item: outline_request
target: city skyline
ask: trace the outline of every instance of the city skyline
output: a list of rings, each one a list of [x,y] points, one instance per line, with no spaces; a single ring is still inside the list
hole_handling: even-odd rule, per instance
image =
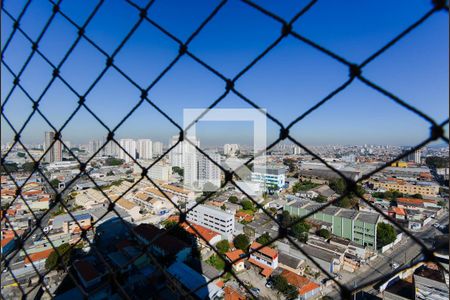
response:
[[[351,86],[291,129],[291,134],[303,143],[314,144],[340,143],[347,144],[381,143],[401,145],[415,145],[424,140],[429,134],[429,124],[378,93],[355,80]],[[285,125],[303,113],[345,81],[349,70],[324,55],[292,38],[287,38],[261,62],[257,64],[236,83],[236,89],[265,109]],[[439,122],[448,118],[448,57],[445,50],[448,43],[448,30],[444,14],[438,14],[416,31],[362,71],[366,76],[431,116]],[[413,6],[401,1],[389,3],[390,11],[385,11],[383,3],[367,3],[355,5],[351,1],[343,4],[319,3],[302,20],[304,26],[298,26],[299,32],[357,63],[381,47],[384,42],[403,30],[430,6],[426,1]],[[234,1],[222,10],[213,22],[193,40],[190,50],[227,76],[232,77],[272,42],[280,28],[259,13]],[[206,108],[224,92],[224,83],[188,57],[182,57],[179,62],[149,93],[149,97],[178,124],[182,124],[183,108]],[[141,85],[148,85],[170,60],[176,56],[178,47],[150,25],[146,24],[137,30],[114,62]],[[140,92],[114,70],[110,70],[86,98],[86,104],[112,129],[139,100]],[[94,20],[86,29],[86,33],[110,53],[138,17],[133,7],[116,3],[105,3]],[[61,70],[61,74],[79,93],[83,93],[104,65],[105,58],[86,42],[82,40]],[[148,104],[144,103],[118,130],[117,135],[141,138],[154,135],[156,140],[167,141],[178,129]],[[58,129],[76,107],[78,99],[57,79],[44,97],[39,107],[44,114]],[[165,2],[157,2],[148,13],[153,17],[172,21],[163,25],[184,39],[198,25],[196,19],[209,13],[214,5],[208,1],[197,7],[192,16],[180,15],[180,19],[170,17],[170,9]],[[76,30],[58,17],[38,47],[53,63],[57,63],[74,38]],[[107,132],[83,107],[61,133],[69,139],[78,142],[85,138],[82,134],[88,131],[97,136],[106,136]],[[51,68],[36,54],[30,62],[32,67],[21,76],[21,83],[34,98],[38,97],[51,76]],[[17,89],[3,111],[18,130],[32,109],[31,102]],[[51,6],[32,4],[21,25],[35,38],[37,26],[51,13]],[[19,34],[11,42],[19,51],[5,51],[5,62],[19,66],[28,54],[31,45]],[[51,129],[36,113],[21,136],[26,140]],[[69,11],[80,22],[84,20],[91,4],[76,5],[63,3],[60,9]],[[248,104],[231,92],[218,104],[217,108],[248,108]],[[207,138],[232,136],[233,130],[210,125],[203,130]],[[278,14],[287,18],[292,17],[293,10],[289,2],[274,8]],[[2,119],[2,144],[13,139],[12,131]],[[1,90],[10,91],[13,79],[4,68]],[[279,128],[268,119],[268,141],[278,138]],[[11,19],[4,17],[3,36],[7,36],[12,28]],[[8,2],[8,9],[14,11],[20,9],[20,2]],[[123,18],[108,18],[120,12]],[[339,6],[340,15],[331,14]],[[376,18],[377,13],[382,13],[385,18]],[[242,20],[251,20],[251,26]],[[187,4],[186,11],[192,10]],[[62,30],[71,34],[61,34]],[[408,51],[412,46],[416,51]]]

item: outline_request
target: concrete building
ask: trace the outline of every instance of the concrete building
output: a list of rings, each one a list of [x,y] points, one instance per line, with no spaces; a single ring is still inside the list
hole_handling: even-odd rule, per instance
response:
[[[376,231],[377,225],[380,221],[379,214],[367,212],[362,212],[354,210],[341,208],[333,206],[329,206],[319,211],[309,218],[308,220],[320,222],[331,230],[334,235],[348,239],[360,245],[376,249]],[[320,208],[323,205],[310,201],[291,196],[287,196],[292,200],[297,198],[297,201],[284,206],[284,210],[289,212],[291,215],[302,216],[306,215],[311,212]]]
[[[203,188],[204,191],[206,191],[205,186],[206,183],[212,183],[216,188],[220,188],[221,171],[219,167],[210,160],[212,160],[220,166],[220,154],[213,152],[205,152],[209,157],[209,158],[203,154],[199,153],[197,158],[198,162],[198,184],[199,188]],[[213,189],[213,191],[217,189]]]
[[[239,145],[237,144],[225,144],[224,147],[224,155],[229,156],[236,156],[238,153],[239,149]]]
[[[142,159],[151,159],[152,157],[153,150],[152,147],[152,141],[149,139],[138,139],[136,144],[137,150],[136,148],[139,158]]]
[[[125,160],[126,164],[127,163],[133,160],[131,158],[136,159],[136,141],[132,139],[120,139],[119,144],[120,142],[120,146],[124,149],[119,149],[119,158]]]
[[[53,132],[45,132],[44,147],[44,151],[48,151],[45,155],[45,161],[49,163],[51,163],[57,161],[62,161],[62,143],[58,140],[52,145],[53,140],[54,141],[55,137],[55,133]]]
[[[235,228],[235,222],[234,215],[228,212],[224,211],[219,208],[214,207],[205,205],[197,205],[193,210],[189,211],[186,218],[190,222],[203,226],[216,232],[222,235],[222,237],[228,240],[232,239]],[[188,204],[188,208],[192,207],[197,203],[192,202]]]
[[[93,154],[97,152],[103,145],[105,141],[100,139],[96,140],[90,140],[88,146],[88,152],[91,154]],[[99,155],[103,155],[105,151],[104,152],[104,147],[99,153]]]
[[[439,185],[433,182],[417,181],[411,182],[400,179],[391,178],[385,179],[381,178],[379,179],[374,179],[369,181],[369,184],[375,189],[379,189],[387,191],[396,190],[402,193],[412,195],[416,194],[420,194],[423,196],[429,196],[436,197],[439,193]]]
[[[437,269],[433,269],[426,267],[421,267],[415,271],[414,275],[415,295],[415,299],[426,300],[442,300],[449,299],[449,288],[446,283],[444,275],[442,270]]]
[[[408,161],[413,162],[416,164],[421,164],[421,150],[420,149],[416,150],[408,155]]]
[[[167,182],[168,181],[171,174],[171,167],[167,165],[165,165],[161,163],[158,163],[154,165],[148,170],[148,176],[152,179],[160,180],[163,181]]]
[[[251,179],[253,182],[257,182],[261,184],[266,190],[269,189],[279,190],[285,186],[286,174],[285,176],[286,170],[283,168],[263,168],[255,166],[253,171],[251,175]]]
[[[156,141],[152,143],[152,153],[154,157],[158,157],[162,155],[163,153],[163,143]]]

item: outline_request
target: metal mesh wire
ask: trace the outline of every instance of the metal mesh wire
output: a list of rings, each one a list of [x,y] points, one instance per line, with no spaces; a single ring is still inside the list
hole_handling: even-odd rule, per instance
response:
[[[39,278],[32,288],[25,292],[24,283],[15,276],[9,265],[12,259],[22,251],[26,257],[30,257],[23,245],[39,230],[60,256],[60,263],[83,294],[88,298],[89,294],[78,282],[70,270],[71,266],[63,263],[62,257],[64,253],[60,253],[46,233],[42,229],[42,221],[54,210],[61,207],[70,215],[75,223],[82,228],[63,200],[70,188],[79,178],[85,178],[91,181],[110,203],[106,214],[93,223],[91,228],[82,229],[81,238],[71,246],[72,250],[80,243],[91,243],[87,235],[107,213],[114,212],[138,242],[134,227],[122,219],[116,209],[115,203],[142,181],[148,180],[172,203],[179,213],[179,223],[186,222],[186,214],[196,206],[188,209],[179,207],[154,180],[148,176],[148,171],[181,142],[187,141],[225,173],[225,181],[222,186],[232,184],[245,195],[279,227],[279,235],[257,249],[250,250],[246,257],[252,253],[281,239],[286,239],[337,285],[343,298],[349,298],[354,292],[381,280],[392,276],[397,270],[379,277],[363,286],[350,288],[333,277],[302,249],[292,237],[287,234],[291,227],[352,193],[357,196],[420,246],[426,260],[437,262],[432,249],[428,249],[424,243],[373,204],[357,193],[356,184],[368,179],[373,175],[398,160],[421,148],[429,143],[440,139],[448,143],[448,139],[444,134],[444,128],[448,123],[448,119],[441,123],[437,122],[423,112],[364,76],[363,72],[364,68],[437,13],[448,12],[447,1],[433,1],[430,10],[361,63],[353,63],[295,31],[294,25],[318,1],[311,1],[294,15],[293,19],[287,20],[251,1],[243,0],[244,4],[279,24],[280,35],[257,56],[232,78],[228,78],[189,50],[190,44],[227,4],[225,0],[220,2],[210,13],[197,29],[183,42],[150,17],[148,13],[155,1],[149,1],[144,7],[130,0],[124,1],[136,10],[136,23],[110,54],[89,37],[88,26],[105,1],[99,0],[93,10],[82,24],[76,22],[60,7],[62,0],[49,0],[54,10],[37,37],[33,39],[21,26],[21,19],[33,1],[27,0],[19,14],[15,16],[2,5],[2,17],[13,21],[13,29],[10,35],[5,38],[2,47],[2,64],[14,79],[11,90],[3,92],[5,96],[1,108],[2,118],[15,134],[14,142],[1,159],[2,166],[14,147],[21,146],[34,163],[34,170],[22,184],[17,183],[10,171],[5,167],[6,173],[16,186],[16,195],[10,205],[23,198],[22,189],[34,174],[39,174],[53,190],[54,200],[50,208],[42,216],[37,216],[27,203],[23,201],[34,217],[34,226],[32,230],[21,235],[14,228],[7,215],[2,215],[2,221],[8,224],[13,231],[19,248],[0,260],[16,283],[22,297],[26,298],[35,288],[52,297],[42,279],[51,271],[40,272],[34,263],[30,263]],[[346,190],[344,194],[302,217],[291,224],[283,224],[236,184],[235,173],[226,169],[213,160],[201,149],[184,136],[185,132],[194,125],[193,121],[185,130],[148,97],[149,92],[178,62],[182,56],[188,56],[224,83],[224,90],[221,96],[212,100],[209,109],[216,107],[227,95],[233,94],[263,113],[280,128],[279,137],[265,149],[247,161],[244,165],[249,166],[255,158],[274,147],[281,141],[288,140],[295,144],[340,176],[346,183]],[[327,102],[347,88],[355,81],[359,81],[426,121],[430,126],[429,137],[405,153],[355,181],[348,178],[300,142],[290,135],[290,129]],[[326,55],[348,68],[348,76],[342,84],[286,126],[268,112],[267,114],[259,107],[256,100],[249,99],[235,87],[235,83],[256,64],[262,60],[288,36]],[[180,131],[179,141],[169,149],[148,167],[144,167],[128,153],[115,138],[115,133],[122,125],[139,107],[147,103]],[[179,45],[179,52],[157,77],[147,86],[141,86],[133,78],[133,74],[128,74],[115,64],[115,58],[143,23],[148,23],[162,33],[166,37]],[[114,143],[132,159],[142,170],[141,177],[132,184],[121,196],[113,201],[109,197],[86,170],[87,166],[96,155],[100,153],[107,143]],[[140,92],[140,98],[136,104],[118,123],[114,128],[109,128],[89,106],[89,95],[110,69],[114,69]],[[86,161],[81,161],[64,142],[61,138],[61,133],[82,107],[108,131],[106,140],[102,147]],[[105,66],[84,93],[80,93],[59,72],[82,39],[95,48],[105,58]],[[79,163],[79,173],[60,191],[53,188],[47,176],[40,166],[44,157],[56,142],[60,142],[63,146]],[[78,99],[77,107],[59,129],[54,126],[51,119],[47,118],[39,106],[56,79],[62,82]],[[68,50],[56,64],[40,51],[39,44],[57,15],[76,28],[77,36]],[[35,114],[40,115],[56,134],[54,140],[45,153],[37,161],[21,140],[21,135]],[[51,67],[53,76],[38,97],[34,98],[20,82],[21,76],[30,65],[31,58],[38,55]],[[32,106],[32,111],[21,127],[10,121],[3,110],[13,98],[12,94],[17,89],[23,92]],[[166,266],[147,250],[150,244],[138,243],[141,253],[129,259],[129,264],[143,256],[148,257],[166,278],[172,288],[183,298],[191,298],[200,287],[193,290],[186,290],[167,273]],[[4,52],[12,51],[11,42],[15,35],[20,35],[28,41],[31,47],[30,53],[22,66],[11,66],[4,58]],[[110,284],[115,286],[121,297],[132,298],[122,286],[117,271],[92,244],[91,249],[108,271]],[[229,262],[208,240],[204,239],[214,252],[225,261],[225,269],[217,278],[230,273],[250,295],[254,295],[231,268],[234,262]],[[195,205],[208,201],[216,193],[210,193]],[[171,232],[173,228],[157,236],[152,242]],[[195,120],[199,120],[208,112],[206,111]],[[190,227],[200,236],[195,227]],[[2,299],[10,296],[2,294]]]

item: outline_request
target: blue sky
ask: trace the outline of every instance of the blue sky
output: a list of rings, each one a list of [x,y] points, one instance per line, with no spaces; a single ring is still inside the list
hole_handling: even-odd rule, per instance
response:
[[[262,107],[286,125],[348,79],[347,66],[289,36],[236,82],[236,89]],[[356,80],[344,91],[292,128],[292,136],[306,144],[381,144],[414,145],[426,138],[429,132],[428,124],[389,99]],[[439,122],[448,118],[448,13],[439,12],[389,50],[364,68],[363,75],[426,113]],[[319,2],[294,24],[294,30],[352,62],[360,63],[428,11],[431,7],[431,1],[408,0],[402,1],[342,1],[324,0]],[[231,79],[279,36],[281,25],[240,1],[229,1],[191,43],[188,50]],[[206,108],[225,91],[225,82],[185,55],[149,92],[150,99],[178,123],[182,124],[183,108]],[[177,55],[178,45],[145,21],[115,58],[115,64],[142,86],[148,86]],[[119,121],[139,100],[139,91],[114,70],[110,69],[86,99],[86,104],[112,129]],[[148,16],[184,42],[215,7],[219,1],[180,1],[156,0],[149,10]],[[86,29],[86,35],[111,54],[138,19],[138,11],[123,1],[106,1]],[[87,42],[82,39],[61,69],[61,75],[79,94],[84,94],[105,65],[105,57]],[[177,129],[145,102],[117,131],[117,137],[150,138],[167,142]],[[61,16],[57,15],[38,47],[54,64],[58,64],[76,37],[76,29]],[[58,79],[43,97],[40,109],[59,128],[77,106],[77,97]],[[251,139],[252,124],[205,123],[198,128],[202,144],[209,145],[231,142],[244,143]],[[106,131],[83,107],[62,133],[64,138],[76,143],[106,135]],[[21,83],[33,98],[37,98],[51,78],[51,67],[36,53],[21,78]],[[51,13],[51,6],[46,0],[32,2],[20,25],[35,41]],[[31,102],[17,88],[4,110],[16,128],[20,128],[32,109]],[[31,52],[31,45],[20,33],[16,33],[3,57],[16,73]],[[79,24],[84,22],[97,1],[62,1],[61,10]],[[306,1],[272,1],[254,1],[285,19],[289,19],[305,5]],[[40,116],[35,115],[23,133],[26,142],[43,142],[43,132],[49,128]],[[217,108],[250,108],[247,103],[230,93]],[[3,7],[16,17],[26,1],[6,0]],[[2,65],[2,101],[11,87],[12,78]],[[12,21],[3,14],[2,23],[2,47],[12,28]],[[277,137],[279,129],[268,119],[268,143]],[[11,131],[2,120],[2,143],[11,140]]]

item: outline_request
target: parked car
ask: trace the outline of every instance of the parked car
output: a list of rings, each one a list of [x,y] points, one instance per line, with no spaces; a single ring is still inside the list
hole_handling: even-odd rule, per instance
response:
[[[397,269],[399,266],[399,264],[395,262],[392,262],[390,265],[392,269]]]
[[[250,291],[256,296],[259,296],[260,290],[259,288],[253,287],[251,289],[250,287]]]

